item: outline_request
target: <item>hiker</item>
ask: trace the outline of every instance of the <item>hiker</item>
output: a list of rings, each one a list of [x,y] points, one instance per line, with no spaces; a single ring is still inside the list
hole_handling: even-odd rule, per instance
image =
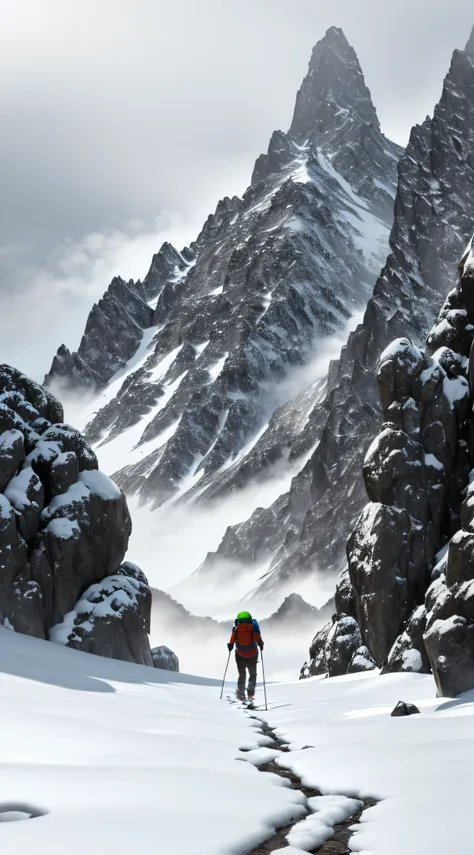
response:
[[[257,674],[258,648],[263,651],[264,645],[257,620],[252,618],[248,611],[238,613],[228,646],[230,652],[236,644],[236,661],[239,675],[236,696],[239,700],[245,700],[246,669],[248,669],[249,677],[247,692],[248,701],[252,702],[254,697]]]

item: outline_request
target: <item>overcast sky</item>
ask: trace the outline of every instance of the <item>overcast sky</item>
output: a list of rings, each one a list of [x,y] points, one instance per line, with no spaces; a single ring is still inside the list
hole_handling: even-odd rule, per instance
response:
[[[474,20],[473,0],[295,0],[0,0],[0,199],[0,357],[41,378],[60,342],[76,348],[90,304],[103,292],[113,274],[142,277],[162,238],[173,238],[178,245],[192,238],[221,195],[241,194],[248,183],[255,157],[266,149],[272,129],[289,127],[295,95],[307,68],[312,47],[330,25],[341,26],[357,52],[385,133],[403,145],[414,122],[422,121],[438,99],[453,49],[465,46]]]

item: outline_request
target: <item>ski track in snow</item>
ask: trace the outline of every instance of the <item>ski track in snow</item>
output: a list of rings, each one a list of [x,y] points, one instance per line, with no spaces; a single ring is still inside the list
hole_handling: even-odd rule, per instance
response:
[[[314,679],[267,686],[270,710],[255,715],[266,720],[278,740],[277,753],[260,723],[219,699],[220,682],[96,657],[0,628],[2,655],[0,678],[2,694],[1,719],[0,816],[0,850],[18,855],[82,855],[86,852],[114,855],[139,850],[155,839],[165,855],[247,855],[282,827],[291,825],[289,855],[307,853],[349,809],[347,798],[374,799],[379,803],[365,811],[350,842],[352,851],[376,855],[444,855],[448,852],[470,852],[472,786],[474,691],[454,700],[436,699],[433,677],[414,674],[394,674],[381,677],[375,672],[332,679]],[[305,786],[323,794],[308,800],[277,774],[262,774],[257,767],[264,761],[290,770]],[[415,703],[422,713],[408,718],[390,718],[390,712],[400,698]],[[258,685],[257,704],[264,698]],[[313,813],[305,820],[307,805]]]

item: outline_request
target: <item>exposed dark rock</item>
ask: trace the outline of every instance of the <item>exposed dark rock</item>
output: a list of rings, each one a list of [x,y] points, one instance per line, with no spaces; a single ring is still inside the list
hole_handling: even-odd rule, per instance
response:
[[[333,622],[329,621],[319,630],[314,638],[309,651],[309,660],[303,664],[300,674],[300,679],[316,676],[327,673],[326,648],[329,634],[333,627]]]
[[[426,626],[426,611],[424,606],[418,606],[409,619],[406,627],[396,640],[390,652],[386,663],[382,669],[382,673],[401,672],[429,673],[431,669],[423,638]]]
[[[362,638],[356,619],[343,615],[334,621],[334,623],[328,634],[326,644],[326,664],[329,677],[341,676],[347,673],[354,655],[362,646]]]
[[[22,433],[17,429],[5,431],[0,437],[0,492],[3,492],[10,481],[17,472],[21,464],[25,458],[24,437]]]
[[[119,573],[104,578],[99,582],[89,587],[77,602],[73,610],[66,615],[62,623],[51,628],[50,639],[82,651],[150,666],[153,664],[148,638],[151,595],[147,582],[139,579],[134,576]]]
[[[51,464],[48,488],[48,493],[51,498],[67,492],[72,485],[79,480],[79,465],[77,457],[74,451],[67,451],[56,458]]]
[[[355,596],[357,620],[365,643],[384,673],[399,671],[433,672],[440,695],[453,696],[474,688],[474,477],[472,447],[469,442],[474,397],[473,376],[470,367],[474,329],[474,301],[470,300],[474,259],[472,240],[459,265],[460,279],[458,286],[449,293],[433,331],[429,335],[426,356],[405,339],[398,339],[382,353],[378,377],[385,418],[380,436],[373,442],[365,458],[364,475],[371,502],[364,509],[349,540],[347,551],[350,576]]]
[[[348,667],[347,672],[348,674],[359,673],[372,670],[376,668],[376,663],[366,646],[362,644],[354,653]]]
[[[158,263],[155,256],[149,276],[145,281],[146,286],[131,280],[127,283],[119,277],[114,278],[99,303],[93,306],[87,321],[85,330],[77,353],[71,353],[65,345],[61,345],[53,361],[51,368],[44,381],[45,385],[78,390],[103,386],[109,381],[116,371],[122,367],[135,352],[142,339],[144,329],[153,326],[153,310],[146,302],[158,294],[160,286],[158,272]]]
[[[356,599],[356,613],[364,640],[376,662],[380,665],[385,661],[404,623],[410,616],[417,603],[413,584],[423,573],[425,557],[423,551],[423,533],[421,525],[413,525],[409,514],[400,508],[379,504],[371,504],[364,510],[348,543],[349,568]],[[429,582],[429,575],[426,569],[425,589]],[[423,586],[419,594],[423,596]]]
[[[166,646],[159,646],[151,649],[151,653],[154,667],[160,669],[171,671],[179,672],[179,660],[176,654]]]
[[[353,588],[348,569],[346,569],[343,573],[340,581],[336,587],[335,600],[335,606],[338,614],[345,614],[356,619],[357,614],[356,609],[355,593]]]
[[[466,358],[451,348],[464,345],[464,334],[474,335],[474,315],[470,315],[462,296],[467,292],[463,274],[459,284],[449,295],[434,329],[438,330],[437,349],[431,357],[426,357],[406,339],[396,340],[381,356],[378,378],[385,417],[397,406],[399,429],[386,426],[367,452],[364,464],[364,476],[368,494],[372,501],[363,512],[348,543],[349,570],[356,595],[357,615],[365,642],[379,665],[386,663],[385,670],[429,670],[423,638],[426,616],[424,609],[413,611],[423,602],[437,554],[459,517],[462,491],[469,468],[464,437],[469,398]],[[448,584],[457,585],[470,579],[473,553],[470,535],[466,531],[461,540],[456,536],[451,543],[447,574]],[[456,339],[453,330],[459,316],[463,318],[463,336]],[[458,306],[453,320],[453,314],[452,304]]]
[[[352,617],[344,615],[334,616],[332,620],[322,627],[313,640],[310,650],[310,660],[306,662],[301,670],[300,679],[318,675],[327,672],[329,676],[339,676],[361,670],[368,670],[376,665],[370,663],[370,655],[362,645],[362,637],[357,621]]]
[[[151,665],[148,637],[151,605],[151,593],[144,575],[133,564],[121,564],[127,548],[131,524],[125,496],[107,476],[97,470],[97,458],[78,431],[61,423],[62,409],[50,394],[9,366],[0,366],[0,565],[2,569],[0,584],[0,624],[40,638],[50,637],[87,651]],[[65,632],[72,623],[71,632]]]
[[[415,714],[420,713],[420,710],[414,704],[407,702],[399,701],[396,705],[391,714],[392,717],[396,717],[407,716]]]
[[[474,584],[474,483],[468,439],[473,401],[473,388],[468,385],[469,365],[465,353],[452,349],[457,346],[470,353],[474,334],[474,305],[464,300],[470,292],[466,282],[474,268],[471,242],[459,265],[460,283],[449,293],[434,328],[437,332],[437,350],[428,343],[426,355],[405,338],[397,339],[382,353],[377,374],[385,421],[380,434],[366,453],[363,471],[370,502],[362,512],[346,546],[351,587],[344,574],[335,602],[351,602],[351,588],[354,593],[356,615],[364,643],[383,673],[398,671],[428,672],[432,668],[440,694],[457,694],[474,686],[474,620],[470,589]],[[459,331],[458,317],[463,318],[461,335]]]

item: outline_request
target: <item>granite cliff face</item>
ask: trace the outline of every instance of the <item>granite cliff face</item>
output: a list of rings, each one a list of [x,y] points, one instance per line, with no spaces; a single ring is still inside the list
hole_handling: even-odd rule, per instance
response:
[[[459,265],[460,283],[449,292],[423,351],[406,338],[398,338],[383,351],[376,372],[383,412],[382,429],[366,453],[363,470],[365,485],[370,501],[361,513],[347,546],[348,569],[336,597],[337,615],[314,639],[302,677],[326,671],[331,674],[351,673],[352,657],[363,643],[371,654],[366,667],[381,666],[384,673],[396,671],[433,671],[439,694],[451,696],[474,688],[474,522],[473,509],[474,448],[473,417],[474,389],[473,345],[474,337],[474,257],[472,240]]]

